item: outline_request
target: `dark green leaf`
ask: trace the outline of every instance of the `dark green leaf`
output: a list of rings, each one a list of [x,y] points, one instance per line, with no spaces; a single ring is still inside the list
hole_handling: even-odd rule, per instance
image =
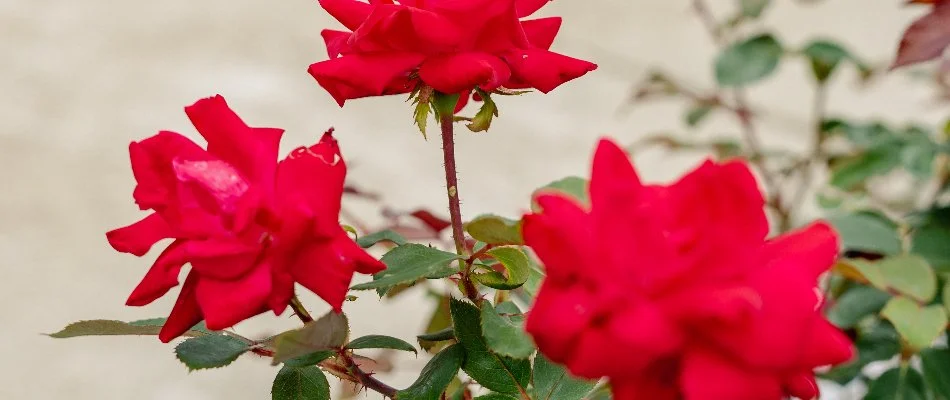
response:
[[[310,353],[340,348],[346,341],[349,331],[348,321],[345,315],[331,311],[315,321],[308,323],[304,327],[279,334],[274,338],[275,350],[272,364],[276,365],[284,361],[306,355]]]
[[[922,256],[927,259],[936,270],[946,273],[950,272],[950,227],[935,223],[929,223],[914,231],[911,240],[911,251]]]
[[[745,17],[754,19],[760,17],[764,10],[771,4],[771,0],[739,0],[740,10],[741,14]]]
[[[349,349],[391,349],[407,351],[417,353],[417,350],[410,344],[398,338],[382,335],[368,335],[350,341],[345,347]]]
[[[939,304],[923,307],[908,298],[897,296],[890,300],[881,312],[882,316],[891,322],[904,340],[912,349],[919,350],[929,347],[934,340],[943,333],[948,323],[947,312],[942,305]]]
[[[889,370],[876,379],[870,382],[869,387],[869,391],[863,400],[927,400],[926,391],[923,379],[917,371],[907,365]]]
[[[850,289],[837,299],[834,304],[828,312],[827,316],[828,320],[840,328],[851,328],[858,324],[861,320],[870,315],[874,315],[880,311],[891,297],[889,294],[870,286],[860,286]]]
[[[860,375],[865,366],[873,362],[892,359],[900,352],[899,336],[892,326],[885,322],[878,322],[866,331],[861,331],[855,343],[857,350],[857,357],[848,363],[838,366],[826,373],[822,377],[836,382],[843,385],[848,383]]]
[[[574,377],[562,366],[554,363],[539,353],[534,359],[533,380],[533,387],[532,398],[536,400],[582,400],[594,387],[597,382],[584,380]]]
[[[408,389],[400,390],[397,394],[397,400],[438,400],[451,381],[456,377],[465,357],[465,351],[461,345],[456,344],[448,347],[436,355],[426,364],[416,381]]]
[[[897,254],[901,252],[901,242],[895,228],[879,218],[864,214],[849,214],[827,218],[835,227],[842,239],[844,250],[861,251],[885,255]]]
[[[578,177],[567,177],[553,182],[536,190],[532,196],[535,197],[539,194],[552,192],[564,194],[580,202],[582,205],[589,206],[588,184],[588,180]],[[540,211],[539,207],[533,201],[532,208],[535,211]]]
[[[689,109],[685,117],[686,124],[690,127],[695,127],[703,120],[708,116],[713,109],[713,107],[709,105],[703,104],[695,105]]]
[[[901,164],[901,147],[889,143],[877,146],[850,157],[839,160],[832,165],[830,184],[836,187],[847,190],[853,189],[863,184],[871,177],[886,174]]]
[[[490,271],[485,273],[481,273],[474,276],[475,280],[487,286],[497,289],[508,290],[515,289],[523,285],[528,279],[530,272],[529,260],[521,249],[510,247],[502,247],[489,250],[485,253],[492,257],[503,265],[507,272],[507,277],[496,271]]]
[[[717,58],[715,68],[716,81],[723,87],[734,87],[747,85],[765,78],[774,72],[783,54],[782,45],[770,34],[762,34],[734,44],[725,49]]]
[[[515,323],[509,318],[504,317],[498,314],[489,302],[485,301],[482,305],[481,310],[481,320],[483,336],[488,347],[494,353],[520,359],[526,359],[534,352],[535,347],[533,342],[524,331],[521,325]]]
[[[496,105],[492,99],[489,93],[480,90],[476,90],[483,100],[482,106],[466,127],[473,132],[479,132],[486,131],[489,129],[494,117],[498,116],[498,110]]]
[[[923,350],[920,354],[922,365],[923,374],[930,387],[936,394],[944,399],[950,399],[950,349],[943,348],[939,349],[933,348]]]
[[[431,333],[416,336],[420,342],[423,341],[438,341],[453,340],[455,339],[454,330],[451,326],[442,330]]]
[[[452,325],[450,311],[450,296],[441,296],[436,298],[437,303],[436,307],[431,316],[425,330],[426,334],[433,334],[438,333],[447,329],[452,329]],[[421,348],[428,352],[436,352],[448,343],[441,340],[437,341],[432,341],[420,338],[418,341]],[[454,337],[454,330],[452,336]]]
[[[229,365],[242,354],[250,349],[248,344],[236,338],[226,335],[206,335],[186,340],[175,347],[176,357],[191,370],[217,368]]]
[[[396,285],[413,282],[421,278],[443,278],[458,272],[457,266],[451,264],[458,259],[458,255],[418,244],[409,243],[392,249],[382,257],[381,261],[386,265],[387,269],[374,275],[373,281],[353,286],[352,290],[387,289]]]
[[[69,338],[83,336],[135,335],[158,335],[164,322],[164,319],[152,319],[148,320],[135,321],[131,323],[112,320],[91,320],[81,321],[70,324],[60,331],[49,335],[54,338]],[[194,337],[204,335],[210,333],[203,327],[203,323],[192,330],[187,331],[183,336]]]
[[[465,225],[466,231],[475,239],[488,244],[499,245],[523,245],[523,240],[521,234],[521,220],[517,221],[493,215],[481,215]]]
[[[451,312],[457,338],[465,350],[465,361],[463,365],[463,370],[478,383],[492,391],[503,393],[518,393],[527,386],[530,375],[530,362],[526,360],[518,360],[499,355],[490,351],[482,336],[481,318],[480,310],[472,304],[464,301],[453,299],[451,303]]]
[[[860,67],[863,64],[841,45],[827,40],[817,40],[808,44],[802,51],[805,56],[809,58],[815,78],[819,82],[825,82],[841,62],[846,61],[851,61]]]
[[[337,352],[332,350],[325,351],[319,351],[285,361],[284,362],[284,366],[295,367],[302,367],[316,365],[325,360],[337,354]]]
[[[406,239],[401,235],[392,230],[388,229],[360,237],[356,241],[361,247],[368,248],[382,241],[388,241],[398,245],[406,244]]]
[[[475,397],[474,400],[518,400],[514,397],[506,394],[493,393]]]
[[[326,377],[320,368],[314,366],[302,367],[298,367],[284,366],[278,373],[273,383],[272,390],[272,400],[330,400],[330,387]]]

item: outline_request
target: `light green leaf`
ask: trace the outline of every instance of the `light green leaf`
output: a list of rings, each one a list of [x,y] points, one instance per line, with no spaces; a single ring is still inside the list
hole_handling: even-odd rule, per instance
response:
[[[950,399],[950,349],[943,348],[939,349],[936,348],[924,349],[920,354],[922,365],[923,374],[931,389],[937,394],[944,399]]]
[[[295,367],[303,367],[315,365],[338,354],[333,350],[327,350],[325,351],[319,351],[284,361],[284,366]]]
[[[846,61],[853,61],[860,69],[864,65],[847,50],[839,44],[826,40],[815,40],[808,44],[802,51],[805,56],[809,58],[815,78],[818,82],[825,82],[830,76],[841,62]]]
[[[446,348],[431,359],[424,367],[416,381],[409,388],[397,392],[396,400],[439,400],[443,392],[457,375],[465,357],[465,351],[459,343]]]
[[[751,18],[756,18],[760,17],[764,10],[771,4],[771,0],[739,0],[740,9],[741,13],[744,17]]]
[[[518,400],[514,397],[506,394],[493,393],[488,394],[475,397],[474,400]]]
[[[236,338],[226,335],[206,335],[186,340],[175,347],[176,357],[191,370],[225,367],[231,363],[244,353],[250,349],[248,344]]]
[[[521,233],[521,220],[517,221],[493,215],[481,215],[465,225],[466,231],[475,239],[489,244],[498,245],[524,245]]]
[[[414,121],[424,138],[428,137],[427,136],[427,124],[429,116],[432,113],[430,100],[422,101],[417,99],[415,103],[415,108],[413,113]]]
[[[476,89],[477,92],[483,100],[483,103],[479,110],[466,127],[473,132],[478,132],[487,131],[490,127],[494,117],[498,116],[499,114],[497,107],[489,93]]]
[[[530,272],[530,267],[528,258],[521,249],[511,247],[499,247],[488,251],[485,253],[501,263],[507,271],[508,275],[507,277],[496,271],[491,271],[474,275],[475,280],[485,285],[496,289],[507,290],[515,289],[523,285],[528,279]]]
[[[358,238],[356,241],[362,248],[369,248],[380,242],[388,241],[400,246],[406,244],[406,239],[401,235],[392,230],[388,229],[367,235]]]
[[[863,184],[871,177],[886,174],[893,170],[901,164],[901,147],[892,143],[884,143],[850,157],[836,161],[831,167],[830,185],[846,190],[851,190]]]
[[[535,198],[538,194],[545,193],[560,193],[574,199],[586,207],[590,205],[588,190],[589,181],[583,178],[571,176],[555,181],[538,189],[533,193],[532,198]],[[532,201],[532,210],[536,212],[541,211],[536,203]]]
[[[849,214],[828,218],[829,222],[834,225],[842,239],[843,249],[848,250],[853,250],[885,255],[897,254],[901,252],[901,243],[896,228],[876,217],[864,214]]]
[[[482,336],[481,315],[480,310],[472,304],[464,301],[453,299],[451,303],[451,311],[456,337],[465,350],[465,359],[462,369],[473,379],[486,388],[495,392],[512,394],[524,391],[527,386],[531,371],[529,361],[514,359],[493,353],[489,349]]]
[[[891,295],[873,287],[867,286],[858,286],[848,290],[835,301],[833,306],[828,311],[827,316],[828,320],[840,328],[846,329],[856,326],[861,320],[870,315],[877,314],[884,306],[891,297]]]
[[[519,324],[514,323],[511,319],[502,316],[487,302],[483,302],[481,309],[481,320],[483,336],[488,347],[494,353],[507,356],[518,359],[527,359],[534,352],[535,348],[534,344],[530,337],[524,332],[523,327]]]
[[[451,264],[458,259],[458,255],[418,244],[409,243],[392,249],[382,257],[381,261],[386,265],[387,269],[374,275],[373,281],[353,286],[352,290],[387,289],[397,285],[413,282],[421,278],[427,278],[432,279],[443,278],[458,272],[457,266]]]
[[[934,340],[942,334],[948,323],[947,312],[942,305],[935,305],[924,307],[905,297],[898,296],[891,299],[880,314],[892,323],[903,339],[912,349],[919,350],[929,347]]]
[[[887,371],[876,379],[870,382],[868,393],[865,395],[864,400],[926,400],[927,398],[923,379],[917,371],[905,365]]]
[[[948,279],[943,288],[942,299],[943,304],[946,309],[950,312],[950,279]]]
[[[853,260],[847,261],[868,280],[872,285],[886,291],[895,291],[921,302],[928,302],[935,296],[937,287],[936,277],[933,271],[923,258],[913,255],[899,255],[872,262],[861,260]]]
[[[589,381],[580,379],[573,376],[562,366],[554,363],[539,353],[534,360],[532,398],[536,400],[582,400],[594,387],[597,381]]]
[[[273,383],[271,392],[272,396],[272,400],[330,400],[330,388],[328,380],[321,369],[315,366],[299,367],[284,366],[278,373]]]
[[[136,335],[158,335],[162,326],[160,323],[164,323],[164,319],[152,319],[148,320],[135,321],[131,323],[113,320],[91,320],[81,321],[70,324],[60,331],[49,335],[54,338],[68,338],[84,336]],[[194,337],[204,335],[210,333],[201,325],[184,333],[183,336]]]
[[[307,324],[301,328],[281,333],[274,338],[275,348],[272,364],[276,365],[287,360],[303,356],[314,352],[338,349],[345,343],[349,333],[349,328],[346,316],[331,311],[320,318]]]
[[[715,74],[717,82],[723,87],[735,87],[747,85],[758,81],[767,77],[773,73],[778,65],[783,53],[782,45],[770,34],[762,34],[734,44],[725,49],[717,58],[715,66]]]
[[[698,104],[691,107],[687,112],[684,119],[688,127],[695,127],[701,122],[710,114],[714,107],[706,104]]]
[[[345,347],[349,349],[392,349],[412,352],[417,354],[417,350],[409,343],[397,338],[383,335],[368,335],[350,341]]]

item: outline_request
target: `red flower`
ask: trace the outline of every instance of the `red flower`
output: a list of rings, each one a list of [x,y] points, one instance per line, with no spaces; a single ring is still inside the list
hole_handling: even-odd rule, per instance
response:
[[[534,88],[546,93],[563,83],[596,69],[595,64],[548,51],[560,27],[560,17],[520,20],[541,8],[549,0],[404,0],[396,4],[391,0],[370,0],[368,4],[357,0],[320,0],[320,5],[350,31],[326,30],[322,32],[330,59],[310,66],[309,71],[341,106],[348,99],[410,92],[420,81],[443,93],[464,93],[476,87],[491,91],[503,86],[507,88]]]
[[[277,156],[282,129],[248,127],[229,107],[221,96],[200,100],[184,110],[208,145],[207,151],[179,134],[165,131],[130,146],[131,165],[137,182],[133,197],[141,209],[154,211],[137,223],[108,232],[106,237],[116,250],[142,256],[159,240],[173,238],[126,302],[132,306],[147,305],[178,285],[178,273],[186,262],[192,266],[176,303],[159,337],[164,342],[170,341],[204,319],[210,329],[223,329],[272,308],[279,315],[292,293],[292,281],[298,281],[339,310],[354,270],[365,273],[379,272],[384,266],[357,247],[337,223],[345,169],[336,142],[327,132],[317,145],[296,150],[278,165]]]
[[[590,187],[591,209],[585,210],[575,202],[559,195],[543,194],[536,199],[544,212],[524,216],[524,238],[545,264],[548,273],[525,325],[541,351],[553,360],[567,365],[572,373],[587,378],[610,377],[616,400],[648,399],[733,400],[777,400],[787,395],[810,399],[818,394],[812,370],[818,366],[846,362],[853,352],[849,339],[823,318],[818,310],[817,277],[831,267],[838,253],[837,234],[827,225],[821,222],[768,241],[763,198],[749,169],[741,161],[718,164],[709,161],[671,186],[643,185],[623,151],[606,139],[597,148]]]

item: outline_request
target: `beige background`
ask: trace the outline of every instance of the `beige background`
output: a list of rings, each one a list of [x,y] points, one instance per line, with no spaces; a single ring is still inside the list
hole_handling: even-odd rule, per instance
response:
[[[351,181],[384,194],[388,203],[402,209],[423,206],[442,211],[444,190],[438,141],[424,141],[411,125],[410,108],[400,97],[354,101],[340,110],[304,71],[310,63],[325,58],[319,31],[335,25],[313,0],[218,0],[108,1],[0,0],[0,233],[0,327],[0,399],[264,399],[276,369],[251,355],[227,369],[188,373],[172,356],[172,347],[151,338],[87,338],[58,341],[41,336],[77,319],[110,318],[127,320],[166,315],[173,300],[170,296],[145,308],[124,308],[124,299],[144,273],[154,253],[142,260],[110,250],[102,233],[141,217],[130,197],[133,184],[125,151],[128,143],[167,128],[195,137],[181,109],[200,97],[221,92],[251,125],[286,127],[285,148],[311,143],[326,128],[334,125],[351,165]],[[682,102],[666,102],[620,112],[630,87],[650,66],[660,66],[704,89],[712,83],[709,61],[715,52],[685,0],[559,0],[546,7],[542,14],[565,16],[565,25],[555,46],[558,51],[599,63],[600,69],[545,96],[535,94],[499,100],[502,114],[489,134],[460,134],[458,141],[464,214],[470,216],[489,211],[513,216],[526,207],[531,189],[568,174],[586,174],[590,150],[599,136],[610,135],[627,144],[660,130],[681,131]],[[764,20],[791,47],[818,36],[838,37],[871,62],[888,63],[902,29],[920,10],[900,9],[898,0],[829,0],[808,5],[780,0]],[[862,90],[851,68],[836,78],[829,106],[834,113],[936,124],[946,114],[947,108],[933,105],[930,89],[900,74],[885,76]],[[810,89],[805,62],[785,62],[775,78],[752,89],[753,102],[767,114],[761,122],[767,144],[803,149]],[[347,306],[355,334],[385,333],[409,340],[419,331],[429,307],[418,294],[386,305],[367,295]],[[651,179],[670,179],[694,162],[696,157],[651,152],[637,157],[642,174]],[[237,327],[237,332],[256,337],[293,324],[291,318],[264,315]],[[381,377],[399,388],[408,385],[425,360],[408,356],[399,359],[399,372]],[[703,130],[706,134],[734,134],[730,117],[717,114]],[[733,1],[713,0],[718,12],[727,12]],[[376,212],[366,204],[353,204],[365,215]]]

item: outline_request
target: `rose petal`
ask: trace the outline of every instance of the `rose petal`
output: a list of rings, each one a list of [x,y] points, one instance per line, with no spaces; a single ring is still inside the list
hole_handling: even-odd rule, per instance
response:
[[[107,238],[111,246],[116,250],[120,252],[129,253],[139,256],[146,254],[155,243],[163,239],[175,237],[174,231],[160,215],[153,213],[145,218],[131,225],[113,230],[106,233]]]
[[[550,49],[561,26],[562,22],[562,18],[558,17],[551,17],[547,18],[542,18],[538,19],[521,21],[522,26],[525,34],[530,43],[534,46],[545,50]]]
[[[336,58],[342,53],[349,52],[350,50],[349,39],[354,35],[350,32],[346,32],[326,29],[321,31],[321,35],[325,42],[329,58],[332,59]]]
[[[539,349],[553,361],[560,363],[565,363],[572,357],[578,336],[588,325],[593,317],[593,311],[595,307],[593,295],[586,290],[576,285],[568,286],[558,286],[550,280],[545,280],[541,287],[535,303],[528,315],[526,322],[525,329],[534,339]]]
[[[486,53],[468,52],[427,58],[419,70],[420,79],[436,90],[443,93],[461,93],[472,89],[477,86],[487,91],[492,91],[503,85],[510,78],[511,72],[506,64],[499,58]]]
[[[684,397],[693,400],[721,400],[725,399],[736,400],[780,399],[783,395],[779,379],[746,366],[737,365],[719,355],[703,350],[694,350],[686,353],[682,361],[682,373],[680,381]]]
[[[543,194],[535,198],[543,211],[537,214],[524,215],[522,229],[525,243],[531,247],[545,265],[547,279],[562,282],[572,281],[582,272],[585,261],[594,250],[593,233],[589,216],[572,200],[561,195]]]
[[[376,7],[363,25],[355,31],[350,43],[353,49],[360,52],[409,52],[429,54],[437,54],[454,50],[459,46],[461,39],[459,28],[448,19],[437,13],[417,8],[398,5],[382,5]]]
[[[547,93],[564,83],[579,77],[597,68],[596,64],[540,49],[525,49],[521,50],[513,50],[503,56],[513,73],[513,77],[537,89],[543,93]]]
[[[408,73],[420,64],[425,57],[421,54],[409,53],[395,53],[349,54],[342,57],[310,65],[309,72],[321,86],[325,88],[341,107],[347,99],[401,93],[408,93],[412,88],[409,84]]]
[[[195,295],[195,289],[198,279],[197,274],[190,273],[183,284],[182,289],[170,314],[161,329],[158,337],[163,343],[167,343],[173,339],[181,335],[193,327],[203,319],[203,316]]]
[[[319,0],[321,7],[351,31],[355,31],[368,17],[373,9],[373,5],[356,0]]]
[[[285,159],[280,162],[277,173],[277,200],[285,222],[308,220],[315,235],[329,237],[340,229],[338,221],[346,171],[346,166],[339,151],[338,144],[328,131],[318,143],[308,148],[302,147],[295,150]]]
[[[814,375],[810,369],[806,372],[794,375],[790,378],[786,378],[783,385],[785,390],[789,395],[802,399],[810,400],[819,398],[820,393],[819,388]]]
[[[172,160],[176,158],[198,160],[209,158],[207,152],[189,139],[177,133],[162,131],[155,135],[139,142],[132,142],[129,147],[132,169],[137,183],[133,195],[137,204],[143,209],[160,209],[167,205],[174,194],[177,181],[172,166]]]
[[[816,278],[832,267],[839,254],[839,243],[837,234],[831,226],[824,222],[815,222],[805,227],[782,235],[769,241],[763,249],[763,262],[771,261],[794,264],[808,271]]]
[[[143,306],[152,302],[165,294],[173,287],[178,285],[178,276],[182,267],[187,261],[185,247],[186,241],[176,240],[161,253],[139,284],[133,291],[127,300],[126,305],[133,306]]]
[[[245,275],[237,279],[229,280],[210,279],[203,276],[198,282],[196,288],[196,295],[208,328],[214,330],[221,330],[232,326],[244,320],[259,314],[267,309],[267,300],[271,290],[271,273],[268,265],[257,265]]]
[[[516,0],[515,5],[517,12],[517,17],[522,18],[528,16],[534,13],[547,4],[551,0]]]
[[[292,262],[290,270],[294,280],[316,294],[329,304],[337,312],[341,312],[355,269],[354,260],[341,253],[331,242],[316,242],[303,247]]]

